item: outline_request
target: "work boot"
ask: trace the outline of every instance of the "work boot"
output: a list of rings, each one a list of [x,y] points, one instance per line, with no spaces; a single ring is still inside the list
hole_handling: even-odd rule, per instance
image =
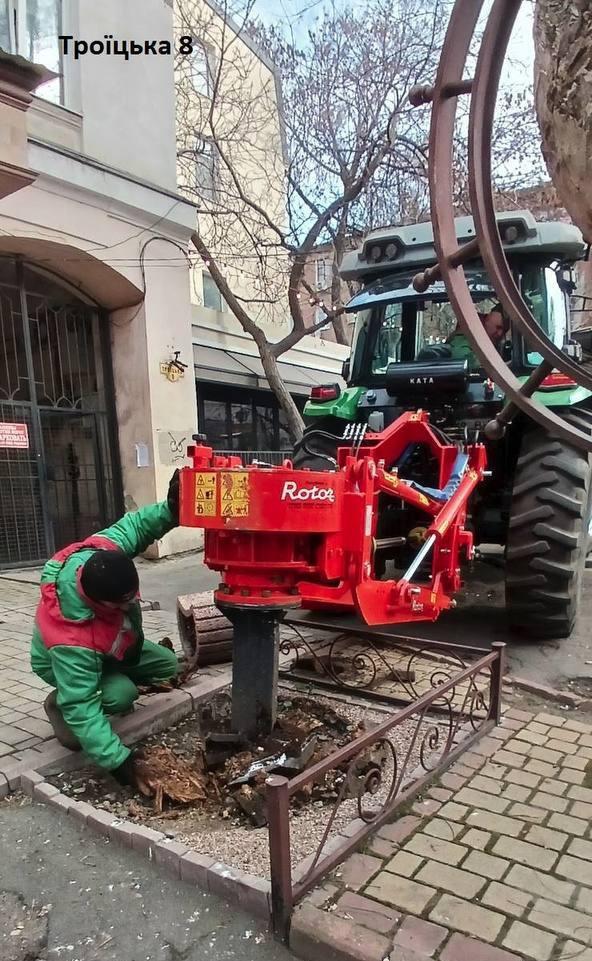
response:
[[[65,747],[72,751],[81,751],[81,745],[78,739],[67,724],[64,719],[61,711],[57,704],[57,691],[53,690],[47,697],[44,702],[44,709],[58,741]]]

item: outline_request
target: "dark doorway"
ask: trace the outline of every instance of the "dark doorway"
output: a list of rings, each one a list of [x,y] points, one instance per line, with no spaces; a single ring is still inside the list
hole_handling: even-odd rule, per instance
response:
[[[62,547],[101,528],[114,519],[120,500],[120,480],[114,473],[112,452],[116,450],[113,428],[113,393],[111,388],[106,321],[95,307],[83,302],[42,270],[12,259],[0,258],[0,568],[38,563]]]

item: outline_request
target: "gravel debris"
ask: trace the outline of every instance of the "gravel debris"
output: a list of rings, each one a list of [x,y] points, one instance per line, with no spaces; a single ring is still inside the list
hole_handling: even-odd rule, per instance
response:
[[[203,806],[175,807],[157,816],[145,800],[135,796],[129,788],[120,786],[109,776],[91,766],[77,771],[59,774],[50,779],[64,794],[85,800],[99,808],[113,813],[115,817],[149,826],[193,850],[260,877],[270,878],[268,828],[256,828],[228,811],[204,811]],[[291,842],[293,866],[317,851],[332,817],[329,841],[362,812],[376,810],[386,801],[396,775],[406,783],[420,762],[420,750],[432,735],[427,754],[443,749],[448,726],[440,718],[425,716],[420,733],[416,737],[417,717],[412,717],[389,732],[379,784],[373,784],[373,793],[364,793],[361,799],[350,798],[341,802],[335,812],[335,800],[312,800],[300,807],[293,806],[291,814]],[[393,711],[392,706],[365,701],[361,698],[314,692],[314,700],[349,722],[352,732],[362,723],[368,729],[384,721]],[[193,715],[166,731],[148,738],[138,746],[164,745],[186,757],[195,755],[195,746],[201,737],[199,716]],[[301,696],[299,689],[282,685],[282,700],[296,703]],[[435,744],[433,740],[438,731],[440,740]]]

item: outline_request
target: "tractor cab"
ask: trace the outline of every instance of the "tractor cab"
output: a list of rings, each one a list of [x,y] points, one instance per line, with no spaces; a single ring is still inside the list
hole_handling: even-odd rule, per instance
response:
[[[412,279],[436,261],[431,223],[374,231],[359,250],[345,256],[341,276],[362,286],[347,307],[353,330],[351,354],[343,369],[348,388],[333,410],[348,408],[344,398],[355,391],[356,420],[366,420],[374,410],[372,423],[388,425],[403,410],[421,406],[430,410],[435,421],[444,429],[462,426],[480,429],[503,404],[503,396],[482,368],[456,318],[443,282],[436,282],[424,293],[417,293]],[[584,248],[580,231],[571,225],[554,222],[537,223],[528,211],[499,215],[498,224],[513,276],[536,320],[557,346],[577,357],[578,345],[571,340],[570,309],[573,264],[582,257]],[[526,378],[542,359],[539,353],[530,351],[517,331],[513,331],[501,313],[491,316],[499,306],[497,295],[480,260],[466,265],[465,273],[472,298],[499,353],[517,376]],[[566,405],[566,391],[583,392],[568,378],[551,374],[539,393],[547,406]],[[474,237],[473,219],[467,216],[456,221],[459,244]],[[317,422],[332,405],[311,401],[304,412],[310,423]]]

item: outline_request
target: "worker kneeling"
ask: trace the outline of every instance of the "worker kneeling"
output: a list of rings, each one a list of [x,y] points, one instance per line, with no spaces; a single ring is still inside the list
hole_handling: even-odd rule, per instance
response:
[[[138,597],[139,577],[132,559],[178,524],[179,498],[179,480],[177,471],[170,482],[167,500],[127,514],[110,528],[60,551],[45,564],[41,579],[41,594],[31,646],[31,664],[33,672],[55,688],[45,700],[45,710],[59,742],[73,750],[81,749],[99,766],[109,771],[122,783],[141,786],[133,755],[112,729],[108,716],[128,712],[139,695],[138,685],[171,681],[179,669],[176,655],[169,649],[146,640],[142,628],[142,616]]]

